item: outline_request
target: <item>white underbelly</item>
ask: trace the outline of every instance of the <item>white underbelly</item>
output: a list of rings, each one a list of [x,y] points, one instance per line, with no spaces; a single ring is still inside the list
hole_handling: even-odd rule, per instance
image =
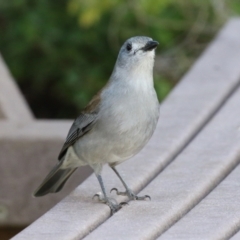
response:
[[[97,163],[101,163],[118,164],[130,158],[139,152],[145,145],[148,141],[152,135],[155,129],[157,122],[157,118],[153,121],[149,121],[141,122],[137,119],[135,123],[136,124],[128,125],[128,128],[118,125],[112,128],[107,128],[107,125],[102,127],[101,123],[97,125],[87,134],[75,144],[75,149],[78,156],[86,162]]]
[[[143,148],[150,138],[155,130],[158,119],[159,109],[158,101],[154,92],[152,96],[145,99],[144,96],[139,97],[139,95],[136,96],[136,101],[132,101],[132,95],[130,99],[127,97],[121,100],[121,104],[118,103],[118,99],[116,99],[116,103],[112,102],[106,105],[105,109],[101,109],[98,121],[91,131],[85,135],[74,144],[74,148],[79,158],[88,163],[102,163],[117,164],[130,158],[140,151]]]

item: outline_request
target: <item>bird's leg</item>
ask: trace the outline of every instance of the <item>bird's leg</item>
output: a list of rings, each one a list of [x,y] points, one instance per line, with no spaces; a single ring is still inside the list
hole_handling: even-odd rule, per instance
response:
[[[117,202],[114,198],[111,198],[107,197],[105,189],[102,178],[100,174],[96,174],[96,176],[98,180],[101,187],[103,193],[103,197],[98,194],[95,194],[93,197],[93,198],[98,197],[98,200],[103,203],[105,203],[109,206],[111,210],[111,214],[112,214],[118,211],[123,205],[128,204],[125,202],[123,202],[119,204]]]
[[[113,190],[117,192],[115,193],[118,195],[128,196],[130,200],[144,200],[148,198],[151,199],[149,195],[139,196],[136,195],[126,184],[118,172],[115,167],[111,166],[111,167],[116,174],[117,175],[124,186],[126,190],[125,192],[119,192],[117,188],[115,188],[111,189],[111,193]]]

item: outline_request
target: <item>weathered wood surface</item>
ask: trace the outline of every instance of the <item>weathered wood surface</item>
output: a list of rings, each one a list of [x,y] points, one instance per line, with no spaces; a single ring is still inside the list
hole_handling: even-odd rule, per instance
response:
[[[49,171],[56,163],[58,154],[64,141],[72,121],[62,121],[36,120],[8,70],[0,55],[0,226],[14,226],[18,225],[23,226],[29,224],[47,211],[68,194],[91,173],[89,168],[84,168],[79,171],[69,183],[69,187],[64,189],[60,194],[49,196],[45,198],[35,199],[32,197],[32,193]]]
[[[168,97],[161,106],[159,125],[153,137],[144,150],[132,159],[117,167],[133,191],[151,195],[153,201],[134,201],[110,218],[110,212],[108,207],[102,204],[93,202],[91,198],[100,189],[95,176],[91,176],[62,201],[23,231],[12,239],[18,240],[23,239],[51,239],[68,240],[85,238],[90,239],[153,239],[159,237],[162,233],[166,234],[179,223],[173,224],[177,221],[183,221],[189,211],[196,206],[212,191],[217,191],[218,185],[236,166],[240,160],[239,149],[240,105],[240,93],[236,91],[240,82],[240,20],[236,18],[229,21],[216,38]],[[108,190],[114,187],[123,188],[114,174],[106,167],[102,175]],[[127,200],[123,197],[117,197],[118,201]],[[226,227],[231,234],[239,228],[231,231]]]
[[[7,68],[0,54],[0,120],[6,120],[16,122],[28,122],[32,120],[33,120],[33,115],[27,104],[25,100],[19,91],[17,86]]]
[[[198,240],[209,239],[228,239],[236,233],[240,228],[240,206],[239,202],[240,196],[240,166],[238,166],[229,175],[205,198],[194,208],[185,216],[171,228],[162,235],[157,239],[165,240],[180,239],[194,239]],[[240,239],[239,233],[231,239]],[[237,154],[236,150],[232,154]],[[239,161],[239,155],[237,160]],[[227,158],[224,160],[228,160]]]

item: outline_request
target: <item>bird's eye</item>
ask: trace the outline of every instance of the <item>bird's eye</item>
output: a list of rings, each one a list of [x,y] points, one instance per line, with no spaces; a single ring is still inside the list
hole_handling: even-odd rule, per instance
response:
[[[129,42],[126,47],[126,48],[129,52],[130,50],[131,52],[132,46]]]

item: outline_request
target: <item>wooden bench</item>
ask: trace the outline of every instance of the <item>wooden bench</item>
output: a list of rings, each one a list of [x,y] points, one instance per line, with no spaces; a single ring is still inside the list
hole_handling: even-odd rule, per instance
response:
[[[111,217],[108,206],[93,201],[92,196],[100,190],[96,177],[92,175],[80,185],[69,195],[49,211],[12,239],[16,240],[41,239],[71,240],[76,239],[149,239],[227,239],[240,230],[240,167],[237,166],[240,160],[240,20],[236,18],[230,20],[198,60],[162,104],[160,108],[160,119],[156,132],[146,147],[137,156],[117,167],[130,187],[136,192],[151,195],[152,201],[132,201]],[[105,166],[103,177],[108,191],[114,186],[122,190],[122,185],[110,169]],[[112,195],[119,201],[125,201],[126,197]],[[240,235],[238,232],[234,239],[240,239]]]
[[[24,226],[28,225],[56,204],[74,189],[82,181],[90,174],[89,168],[82,168],[71,180],[68,188],[65,188],[60,194],[50,195],[45,198],[33,199],[32,194],[37,185],[39,185],[43,176],[47,174],[49,170],[56,162],[56,157],[63,144],[72,121],[70,120],[36,120],[33,115],[6,66],[0,55],[0,167],[0,226]]]

